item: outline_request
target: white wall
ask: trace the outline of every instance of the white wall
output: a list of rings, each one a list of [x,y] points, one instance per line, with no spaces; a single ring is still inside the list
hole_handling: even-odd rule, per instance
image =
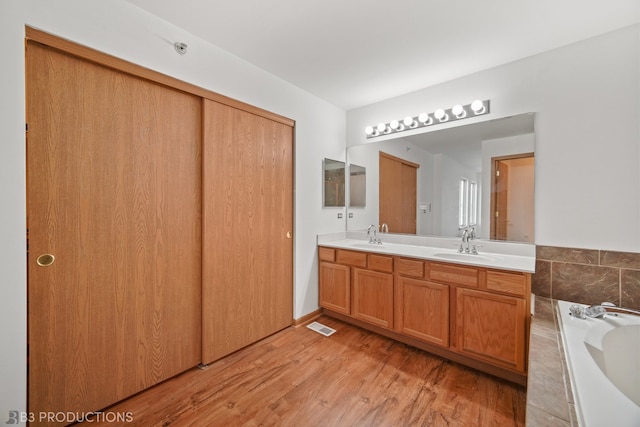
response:
[[[129,4],[119,0],[104,2],[77,0],[3,0],[0,4],[0,35],[4,45],[0,89],[0,198],[2,205],[0,212],[0,264],[2,273],[0,323],[0,423],[7,420],[9,410],[26,410],[26,311],[25,208],[24,83],[24,23],[56,35],[130,61],[290,118],[296,121],[295,148],[295,235],[294,317],[298,318],[317,309],[317,280],[316,233],[342,231],[345,227],[344,218],[338,221],[334,210],[322,210],[322,157],[344,160],[345,144],[345,112],[273,76]],[[173,47],[175,40],[188,43],[188,53],[184,56],[177,55]]]
[[[26,8],[19,0],[0,5],[0,39],[5,47],[0,84],[0,156],[0,241],[0,356],[0,425],[8,420],[10,410],[24,411],[26,406],[26,251],[25,241],[26,219],[25,171],[24,116],[24,19]]]
[[[491,99],[491,114],[480,119],[468,119],[467,123],[528,112],[536,112],[535,171],[535,244],[640,252],[640,114],[640,47],[639,24],[623,29],[565,47],[351,111],[347,112],[347,145],[365,144],[364,126],[404,117],[478,99]]]

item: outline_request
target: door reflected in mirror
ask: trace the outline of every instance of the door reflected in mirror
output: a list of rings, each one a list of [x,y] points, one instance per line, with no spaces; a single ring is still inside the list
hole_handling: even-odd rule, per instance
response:
[[[361,209],[348,209],[347,231],[365,230],[371,224],[388,224],[390,233],[396,233],[451,237],[459,237],[463,226],[475,226],[477,238],[534,243],[533,225],[534,129],[534,113],[518,115],[381,141],[347,147],[347,163],[360,165],[367,169],[365,207]],[[398,164],[414,165],[415,179],[402,179],[402,170],[388,172],[382,163],[393,157]],[[508,168],[503,191],[504,201],[494,195],[492,188],[497,184],[494,178],[497,161],[503,162],[502,167]],[[497,214],[501,221],[496,221],[496,209],[504,211]],[[388,212],[390,204],[398,213]]]
[[[491,218],[490,239],[495,240],[533,242],[533,216],[528,214],[533,211],[534,200],[533,196],[534,180],[534,153],[524,153],[513,156],[495,157],[491,159],[492,169],[491,208]]]
[[[417,172],[420,165],[380,151],[379,156],[379,225],[386,224],[388,229],[395,233],[416,234],[417,219],[416,212],[417,201],[416,197],[417,183]]]

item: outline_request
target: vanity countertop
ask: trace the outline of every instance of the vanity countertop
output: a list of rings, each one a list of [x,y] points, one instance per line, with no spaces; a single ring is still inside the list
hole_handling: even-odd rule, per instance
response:
[[[456,248],[456,239],[439,239],[433,241],[434,246],[428,246],[417,244],[398,243],[385,241],[381,244],[368,243],[368,240],[351,238],[323,239],[318,238],[318,246],[377,253],[465,265],[469,265],[497,269],[531,273],[535,273],[535,248],[532,255],[522,250],[513,251],[511,246],[507,243],[501,248],[505,250],[499,251],[494,248],[500,249],[500,243],[491,242],[492,252],[480,250],[478,255],[459,253]]]

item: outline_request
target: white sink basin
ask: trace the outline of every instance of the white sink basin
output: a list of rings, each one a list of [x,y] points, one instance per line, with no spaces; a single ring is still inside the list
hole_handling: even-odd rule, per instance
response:
[[[497,259],[493,257],[482,255],[475,254],[457,253],[437,253],[433,255],[435,258],[439,258],[447,260],[461,261],[468,262],[495,262]]]

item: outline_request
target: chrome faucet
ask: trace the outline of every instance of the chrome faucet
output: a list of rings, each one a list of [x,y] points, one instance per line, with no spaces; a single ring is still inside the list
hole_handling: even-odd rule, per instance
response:
[[[463,229],[461,238],[462,240],[460,246],[459,244],[458,253],[464,253],[478,255],[477,245],[470,242],[476,238],[475,227],[467,227]]]
[[[462,233],[461,239],[462,239],[461,243],[458,250],[458,253],[469,253],[470,251],[469,247],[470,233],[468,228],[465,228]]]
[[[369,241],[368,243],[372,244],[381,243],[377,238],[377,226],[373,224],[369,226],[367,230],[367,234],[369,237]]]
[[[572,305],[569,309],[571,315],[580,319],[595,318],[601,318],[608,314],[615,316],[619,313],[630,314],[640,316],[640,310],[637,310],[628,308],[618,307],[614,304],[610,302],[604,302],[598,305],[592,305],[585,308],[583,305],[577,304]]]
[[[628,308],[618,307],[614,304],[609,302],[604,302],[599,305],[592,305],[584,309],[584,313],[585,317],[596,318],[604,317],[606,313],[607,314],[614,314],[619,313],[630,314],[640,316],[640,310],[637,310]]]

